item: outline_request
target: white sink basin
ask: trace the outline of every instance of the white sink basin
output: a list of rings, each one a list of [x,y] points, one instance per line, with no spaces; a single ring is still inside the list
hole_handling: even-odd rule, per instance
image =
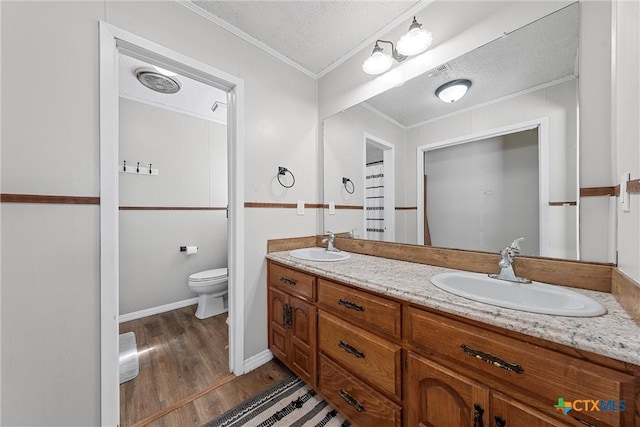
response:
[[[485,274],[465,272],[441,273],[432,277],[431,281],[434,285],[443,290],[465,298],[488,304],[517,310],[537,313],[577,317],[592,317],[601,315],[606,313],[606,308],[596,301],[586,296],[561,287],[537,282],[526,284],[515,283],[491,278]]]
[[[314,261],[331,262],[340,261],[348,259],[351,255],[349,253],[341,251],[339,252],[330,252],[323,248],[317,247],[313,247],[309,248],[305,248],[293,250],[289,252],[289,255],[295,258],[310,261]]]

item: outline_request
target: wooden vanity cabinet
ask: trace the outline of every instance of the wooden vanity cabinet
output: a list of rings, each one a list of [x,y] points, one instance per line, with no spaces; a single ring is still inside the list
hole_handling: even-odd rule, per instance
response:
[[[410,425],[419,425],[412,422],[426,416],[424,408],[433,408],[433,401],[456,402],[467,410],[459,413],[468,415],[470,405],[481,404],[486,419],[483,425],[492,427],[583,426],[602,426],[631,427],[635,425],[634,411],[598,410],[589,411],[571,410],[566,416],[555,408],[560,397],[567,402],[582,400],[599,400],[615,402],[615,407],[622,399],[631,407],[635,398],[634,376],[545,348],[419,308],[408,307],[405,313],[406,326],[405,331],[409,348],[407,393],[410,397]],[[470,383],[461,387],[459,378],[450,384],[455,393],[450,388],[445,400],[443,392],[434,393],[427,385],[432,384],[432,377],[441,378],[444,372],[451,378],[456,376],[465,378]],[[441,421],[433,426],[459,426]],[[469,400],[469,387],[476,391],[473,400]],[[489,391],[489,406],[484,393],[478,393],[480,389]]]
[[[313,301],[315,293],[315,277],[270,263],[269,274],[268,305],[268,335],[269,347],[273,354],[290,368],[298,376],[313,387],[317,386],[317,338],[316,334],[317,320],[317,309]],[[312,297],[308,300],[297,295],[303,295]],[[300,283],[302,288],[295,288]]]
[[[553,427],[566,427],[583,424],[566,423],[550,417],[523,403],[494,391],[485,385],[409,351],[407,357],[406,395],[405,404],[407,416],[405,425],[412,426],[437,427]]]
[[[269,346],[273,353],[303,379],[318,390],[325,399],[355,426],[376,427],[583,427],[640,427],[640,415],[636,416],[640,386],[636,367],[555,344],[431,309],[425,308],[315,276],[268,261]],[[567,402],[589,399],[616,403],[625,400],[626,410],[569,411],[567,415],[555,408],[560,397]]]
[[[387,298],[318,278],[318,350],[320,354],[320,391],[326,399],[356,426],[398,427],[402,425],[401,393],[402,389],[402,348],[400,344],[401,332],[401,304]]]

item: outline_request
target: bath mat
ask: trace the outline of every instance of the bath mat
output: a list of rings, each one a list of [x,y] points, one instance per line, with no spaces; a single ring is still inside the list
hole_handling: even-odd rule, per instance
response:
[[[119,380],[120,384],[128,381],[136,377],[139,372],[139,365],[136,341],[135,335],[132,331],[119,335]]]
[[[301,380],[295,376],[291,376],[261,393],[249,399],[217,418],[207,423],[203,427],[320,427],[348,427],[352,425],[343,419],[340,415]]]

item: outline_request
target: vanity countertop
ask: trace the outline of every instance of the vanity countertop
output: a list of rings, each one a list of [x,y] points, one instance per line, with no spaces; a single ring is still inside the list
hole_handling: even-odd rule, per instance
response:
[[[304,261],[292,257],[285,251],[266,254],[268,259],[314,274],[419,305],[493,325],[575,348],[606,356],[618,360],[640,365],[640,327],[623,309],[612,294],[574,288],[569,289],[588,296],[604,305],[608,312],[603,316],[588,318],[570,317],[529,313],[480,303],[445,292],[431,284],[430,278],[436,274],[459,270],[352,253],[348,260],[337,262]]]

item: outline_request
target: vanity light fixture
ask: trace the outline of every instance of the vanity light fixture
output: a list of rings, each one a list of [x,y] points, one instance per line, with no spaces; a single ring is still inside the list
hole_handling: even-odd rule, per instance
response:
[[[432,34],[428,31],[422,28],[415,18],[410,26],[409,31],[402,36],[397,43],[397,50],[392,41],[381,40],[377,40],[371,55],[363,62],[362,68],[365,73],[374,75],[383,73],[390,69],[393,64],[393,60],[400,62],[406,60],[409,56],[413,56],[423,52],[432,44]],[[387,43],[391,45],[391,55],[384,52],[383,48],[379,46],[379,43]]]
[[[443,102],[450,103],[456,102],[460,99],[465,95],[472,84],[471,80],[465,79],[457,79],[446,83],[437,88],[435,93]]]

